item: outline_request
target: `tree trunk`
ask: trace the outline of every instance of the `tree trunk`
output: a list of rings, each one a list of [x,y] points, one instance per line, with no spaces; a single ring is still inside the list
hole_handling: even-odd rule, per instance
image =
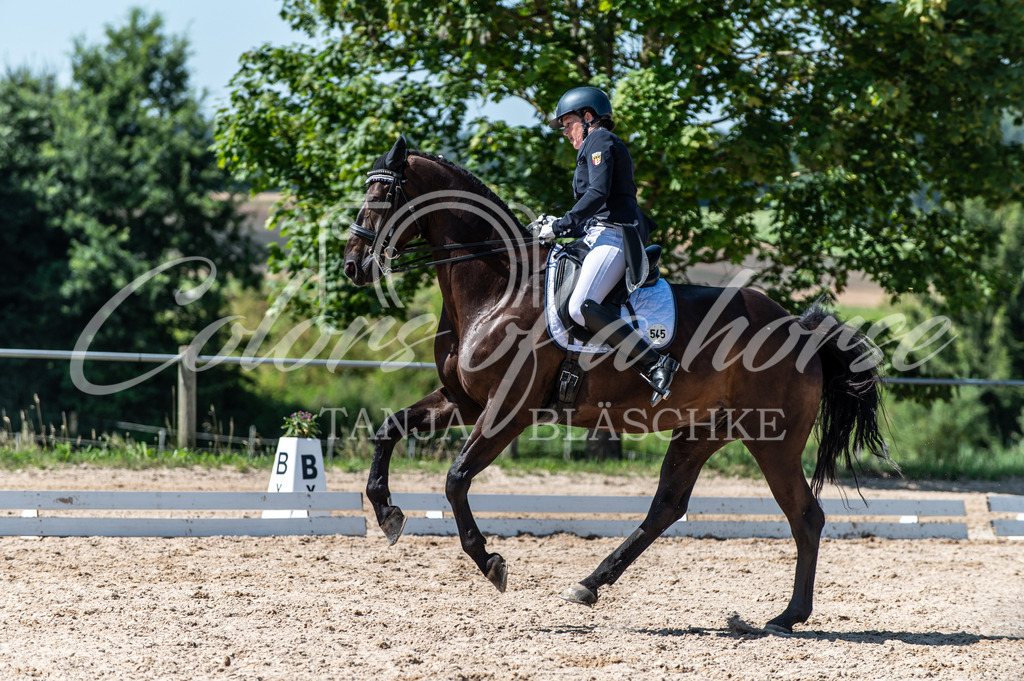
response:
[[[610,459],[614,459],[621,460],[623,457],[621,440],[618,434],[604,430],[592,430],[588,432],[586,442],[586,455],[588,460],[604,461]]]

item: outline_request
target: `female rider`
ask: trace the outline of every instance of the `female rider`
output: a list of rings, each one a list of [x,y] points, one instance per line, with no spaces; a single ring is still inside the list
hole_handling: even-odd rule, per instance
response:
[[[538,237],[546,241],[560,236],[583,238],[590,249],[583,261],[579,279],[569,301],[568,310],[573,320],[623,353],[631,365],[638,369],[655,391],[651,401],[652,407],[669,394],[669,386],[679,365],[672,357],[660,355],[641,334],[621,318],[617,309],[601,304],[625,275],[627,267],[623,238],[637,238],[627,234],[625,230],[635,230],[641,250],[649,235],[647,223],[637,204],[633,162],[625,144],[613,132],[612,107],[607,95],[595,87],[579,87],[567,91],[559,101],[550,128],[560,129],[578,151],[573,183],[576,205],[562,217],[542,216],[530,226]],[[647,272],[639,273],[640,282]]]

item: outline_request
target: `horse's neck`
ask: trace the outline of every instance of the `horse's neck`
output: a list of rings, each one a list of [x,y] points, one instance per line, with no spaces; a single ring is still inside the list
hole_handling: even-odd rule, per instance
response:
[[[453,315],[456,328],[500,304],[508,287],[510,269],[506,254],[496,256],[478,257],[440,265],[436,267],[438,283],[445,305]],[[457,255],[470,255],[475,251],[465,251]],[[477,237],[478,242],[486,239]]]
[[[515,276],[518,284],[529,270],[533,269],[533,263],[520,263],[512,266],[509,259],[517,257],[513,251],[492,256],[476,257],[436,266],[438,283],[446,307],[457,329],[481,314],[503,304],[508,296],[510,276]],[[453,201],[451,206],[432,213],[425,238],[433,246],[449,246],[507,239],[511,246],[522,238],[519,228],[505,212],[502,205],[485,205],[494,200],[480,194],[480,202]],[[437,164],[433,164],[435,173],[446,176],[448,186],[457,191],[471,192],[454,170]],[[500,245],[451,250],[438,253],[439,257],[448,258],[469,255],[505,247]],[[471,206],[476,209],[460,209],[461,206]]]

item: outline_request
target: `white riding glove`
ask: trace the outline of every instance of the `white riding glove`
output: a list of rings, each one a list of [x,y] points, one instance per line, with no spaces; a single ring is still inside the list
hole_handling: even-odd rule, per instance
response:
[[[527,227],[540,241],[548,241],[553,240],[556,236],[552,225],[558,218],[546,214],[542,214]]]

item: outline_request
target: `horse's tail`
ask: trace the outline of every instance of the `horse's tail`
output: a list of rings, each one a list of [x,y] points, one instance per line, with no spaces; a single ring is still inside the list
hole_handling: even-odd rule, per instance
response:
[[[842,458],[857,480],[852,458],[859,452],[868,451],[891,465],[899,473],[899,468],[891,459],[880,429],[880,419],[884,420],[879,387],[882,377],[880,368],[881,352],[864,334],[836,318],[819,302],[814,303],[800,318],[799,323],[811,332],[822,364],[823,378],[823,393],[815,429],[819,442],[817,462],[812,478],[812,491],[818,496],[825,480],[837,484],[837,462]]]

